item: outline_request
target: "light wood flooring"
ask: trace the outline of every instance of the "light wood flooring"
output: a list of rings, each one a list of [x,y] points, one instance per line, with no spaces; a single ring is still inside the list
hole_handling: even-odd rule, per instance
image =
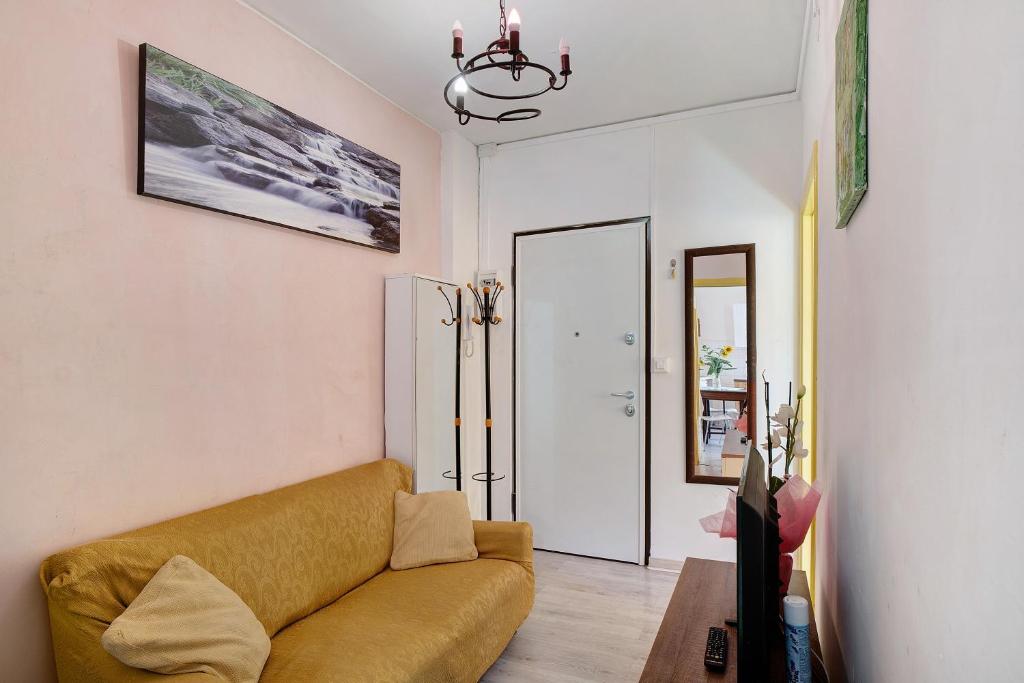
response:
[[[635,565],[535,551],[536,597],[533,610],[503,654],[482,679],[488,683],[513,681],[520,683],[545,682],[628,683],[639,679],[679,574],[651,570]]]
[[[722,476],[722,460],[721,455],[724,444],[724,435],[720,434],[711,434],[707,445],[702,442],[699,445],[703,452],[696,467],[696,474],[710,476]]]

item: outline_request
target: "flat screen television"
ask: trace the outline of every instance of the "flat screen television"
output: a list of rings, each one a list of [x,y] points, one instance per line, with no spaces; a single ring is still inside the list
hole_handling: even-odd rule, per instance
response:
[[[737,632],[738,652],[737,671],[739,683],[771,683],[784,680],[784,645],[781,621],[781,601],[779,589],[779,541],[778,516],[773,496],[769,492],[764,459],[752,445],[745,458],[736,499],[737,547]]]

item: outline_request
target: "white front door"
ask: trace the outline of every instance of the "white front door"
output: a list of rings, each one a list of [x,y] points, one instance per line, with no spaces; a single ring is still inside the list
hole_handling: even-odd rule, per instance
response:
[[[516,236],[516,417],[519,519],[532,523],[536,548],[639,563],[644,563],[645,515],[646,223],[630,223]]]

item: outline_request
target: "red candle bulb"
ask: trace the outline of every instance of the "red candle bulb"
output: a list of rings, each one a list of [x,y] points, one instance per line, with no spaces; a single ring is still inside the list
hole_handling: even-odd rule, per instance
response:
[[[517,10],[513,8],[510,13],[508,19],[509,41],[509,52],[514,55],[520,51],[519,45],[520,39],[520,33],[521,21],[520,16]]]
[[[453,39],[453,50],[452,57],[458,59],[464,56],[463,53],[463,28],[460,22],[456,20],[453,25],[452,31]]]

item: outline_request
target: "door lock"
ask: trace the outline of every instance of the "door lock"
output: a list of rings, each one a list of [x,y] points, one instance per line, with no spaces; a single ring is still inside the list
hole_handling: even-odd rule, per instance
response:
[[[624,340],[627,345],[633,345],[636,341],[636,337],[635,333],[631,332],[627,332],[624,336]]]
[[[631,403],[625,406],[625,414],[629,417],[633,417],[636,412],[635,406]]]

